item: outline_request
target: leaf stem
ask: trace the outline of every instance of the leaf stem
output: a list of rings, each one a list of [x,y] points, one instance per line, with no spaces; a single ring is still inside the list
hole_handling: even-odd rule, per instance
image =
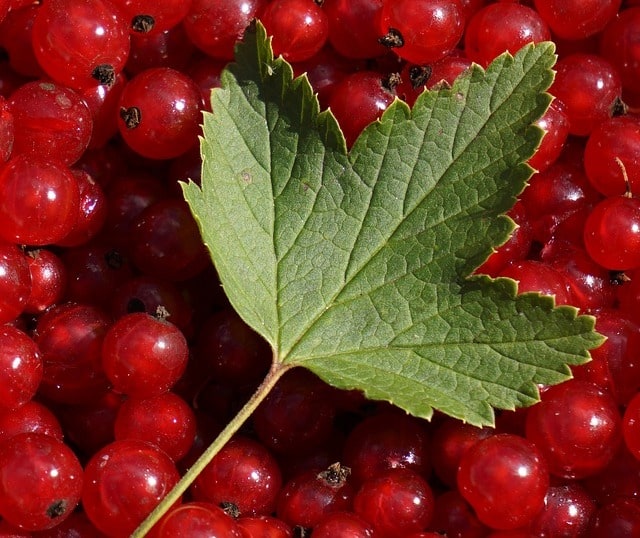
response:
[[[277,382],[292,366],[282,364],[277,358],[274,350],[274,359],[268,373],[258,388],[237,414],[227,425],[180,480],[133,533],[130,538],[143,538],[169,509],[174,505],[202,471],[222,448],[241,427],[270,392]]]

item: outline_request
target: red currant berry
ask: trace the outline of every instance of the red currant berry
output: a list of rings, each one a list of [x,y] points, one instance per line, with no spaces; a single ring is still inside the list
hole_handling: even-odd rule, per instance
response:
[[[177,381],[185,370],[188,357],[188,349],[186,340],[180,330],[172,324],[144,313],[131,313],[120,318],[108,330],[102,346],[102,365],[115,390],[132,397],[147,398],[167,392]]]
[[[15,410],[0,412],[0,444],[14,436],[23,433],[35,433],[49,436],[62,443],[63,441],[63,432],[60,423],[54,414],[45,406],[33,400],[31,400]]]
[[[269,35],[273,36],[272,45],[275,56],[282,55],[288,62],[296,62],[308,60],[323,48],[329,34],[329,22],[326,14],[314,0],[272,0],[263,10],[260,17]]]
[[[232,506],[234,511],[243,516],[268,515],[274,511],[277,497],[282,485],[281,473],[276,460],[265,447],[249,438],[242,436],[236,436],[229,441],[195,480],[192,490],[195,499],[219,505]]]
[[[193,0],[189,11],[183,21],[187,33],[192,42],[200,49],[211,57],[228,61],[233,59],[234,45],[242,37],[245,30],[249,24],[268,3],[268,0]]]
[[[88,146],[93,128],[93,120],[90,110],[79,94],[64,86],[52,82],[34,81],[23,85],[10,96],[9,107],[15,121],[13,153],[49,160],[56,160],[67,166],[77,161]]]
[[[364,128],[380,117],[386,108],[393,102],[394,92],[380,75],[379,73],[371,71],[360,71],[347,76],[335,85],[329,103],[329,107],[335,116],[344,134],[348,147],[352,146]]]
[[[604,29],[607,24],[616,14],[623,0],[532,0],[536,9],[551,28],[555,35],[565,39],[575,40],[580,39],[593,35]]]
[[[243,538],[240,529],[234,520],[219,507],[209,503],[199,502],[190,502],[176,507],[171,510],[156,524],[148,535],[148,538],[174,538],[178,537],[201,538]]]
[[[606,269],[623,271],[640,268],[640,199],[622,195],[607,198],[596,205],[586,220],[584,230],[584,244],[588,253],[594,261]]]
[[[0,323],[6,323],[14,320],[25,310],[31,290],[31,276],[28,263],[26,257],[21,250],[13,244],[4,243],[0,242]]]
[[[28,402],[35,395],[43,375],[43,365],[39,349],[33,340],[23,332],[8,325],[0,326],[0,412],[4,412],[14,410]]]
[[[408,468],[426,477],[430,470],[429,439],[425,425],[421,420],[404,414],[388,412],[374,415],[359,423],[349,434],[346,440],[343,452],[344,463],[351,469],[353,479],[357,484],[374,477],[386,470],[396,468]]]
[[[570,483],[566,485],[550,487],[545,498],[545,505],[543,509],[534,519],[530,527],[530,532],[536,536],[564,536],[569,537],[588,536],[589,523],[596,509],[596,504],[578,483]]]
[[[25,433],[14,436],[0,444],[0,515],[11,524],[27,530],[42,530],[51,528],[58,524],[72,513],[79,501],[83,482],[83,471],[78,459],[66,445],[50,436],[34,433]]]
[[[83,88],[101,84],[112,84],[116,76],[124,67],[130,47],[129,40],[128,23],[116,7],[106,0],[51,0],[40,5],[33,26],[33,46],[35,55],[41,66],[52,79],[72,88]]]
[[[628,190],[634,192],[640,189],[640,118],[633,116],[620,116],[607,119],[601,123],[591,132],[584,151],[584,168],[590,182],[599,192],[606,196],[621,195]]]
[[[538,13],[534,10],[518,3],[498,2],[486,6],[475,13],[466,26],[464,44],[465,53],[468,58],[482,65],[486,66],[505,50],[514,55],[520,48],[529,43],[550,40],[551,35],[549,29]]]
[[[556,476],[568,478],[580,478],[594,474],[604,468],[614,456],[622,438],[620,413],[613,398],[594,384],[582,381],[574,380],[548,388],[542,395],[541,402],[530,408],[527,413],[526,432],[527,438],[534,443],[546,459],[550,472]]]
[[[77,220],[79,203],[79,189],[77,181],[66,167],[50,161],[39,160],[27,155],[17,155],[9,160],[0,170],[0,237],[8,242],[37,246],[48,245],[64,238],[73,228]]]
[[[549,484],[549,474],[543,457],[534,444],[523,438],[510,434],[496,434],[480,441],[468,450],[462,458],[458,471],[457,479],[460,492],[473,508],[481,522],[495,529],[511,530],[529,524],[542,508]]]
[[[384,54],[385,49],[378,41],[379,33],[377,25],[377,21],[384,0],[325,0],[321,7],[327,15],[329,23],[329,41],[333,48],[342,56],[349,58],[362,59],[373,58]]]
[[[147,399],[135,399],[127,400],[120,406],[114,426],[115,440],[130,439],[139,439],[153,444],[164,451],[176,462],[186,455],[194,441],[196,430],[196,424],[194,412],[183,399],[173,393],[166,393]]]
[[[123,138],[129,147],[142,156],[153,159],[167,159],[176,157],[184,153],[197,143],[200,127],[202,102],[200,90],[189,77],[171,68],[159,67],[146,70],[137,75],[126,84],[120,97],[120,113],[118,127]]]
[[[26,258],[28,263],[31,280],[31,290],[24,310],[28,313],[33,314],[41,313],[61,300],[64,294],[67,277],[65,266],[60,257],[50,250],[44,249],[28,250]]]
[[[462,3],[458,0],[384,0],[379,19],[379,28],[382,44],[391,48],[400,57],[412,63],[420,65],[428,64],[443,58],[454,49],[462,37],[464,28],[464,13]]]
[[[431,488],[424,478],[410,469],[390,469],[364,482],[354,498],[354,512],[372,525],[375,531],[385,538],[392,538],[398,536],[406,536],[410,533],[422,530],[428,526],[433,518],[434,506],[434,498]]]
[[[640,22],[640,7],[632,7],[621,10],[607,26],[601,35],[599,53],[615,66],[621,76],[623,88],[635,96],[640,92],[640,51],[638,46],[640,42],[640,33],[638,29]]]
[[[101,350],[103,341],[110,323],[109,317],[100,310],[91,306],[72,303],[63,303],[49,310],[38,319],[34,338],[42,354],[44,365],[44,376],[38,392],[49,399],[57,402],[77,404],[96,401],[108,390],[108,383],[101,366]]]
[[[176,484],[179,478],[178,472],[170,458],[162,451],[143,441],[129,439],[111,443],[92,456],[85,469],[84,482],[82,494],[82,505],[91,522],[102,532],[110,536],[129,536],[135,529]]]
[[[579,136],[587,136],[600,123],[613,115],[618,105],[622,89],[620,77],[614,66],[602,57],[592,54],[577,53],[566,56],[558,61],[555,67],[556,71],[556,77],[549,91],[564,104],[570,127],[570,133]]]
[[[312,469],[295,476],[286,483],[278,496],[276,512],[278,518],[295,527],[311,528],[316,526],[327,513],[351,510],[355,489],[349,478],[350,471],[348,467],[343,467],[338,463],[330,465],[326,470]]]

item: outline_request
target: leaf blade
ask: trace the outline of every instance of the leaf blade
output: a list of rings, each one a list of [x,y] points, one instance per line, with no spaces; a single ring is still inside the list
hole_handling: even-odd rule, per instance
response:
[[[349,154],[334,117],[320,110],[305,78],[293,79],[291,68],[281,59],[274,60],[264,30],[259,23],[238,48],[238,60],[223,76],[223,89],[214,91],[212,99],[213,114],[205,118],[203,147],[203,188],[191,184],[184,187],[231,302],[246,322],[268,340],[281,364],[306,366],[335,386],[364,389],[371,397],[391,400],[413,414],[429,416],[433,406],[476,424],[492,422],[492,408],[531,404],[537,397],[536,382],[556,383],[569,376],[568,364],[582,363],[599,340],[593,333],[593,320],[566,309],[554,309],[550,298],[515,297],[514,285],[469,276],[508,235],[514,224],[504,215],[523,188],[532,170],[524,163],[538,144],[542,133],[531,125],[548,107],[554,57],[551,43],[526,47],[515,56],[503,55],[485,71],[476,66],[450,89],[422,94],[412,111],[403,102],[395,101],[379,121],[364,131]],[[540,336],[547,326],[560,326],[568,333],[558,352],[554,347],[556,335]],[[520,310],[537,312],[538,322],[522,325]]]

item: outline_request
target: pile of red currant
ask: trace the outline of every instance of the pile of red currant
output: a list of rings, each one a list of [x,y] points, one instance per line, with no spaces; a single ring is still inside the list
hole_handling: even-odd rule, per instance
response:
[[[273,38],[274,49],[310,79],[322,105],[335,113],[349,143],[397,97],[413,103],[423,88],[449,84],[473,62],[486,66],[503,50],[514,52],[527,43],[554,40],[559,54],[553,104],[539,123],[547,133],[530,163],[537,171],[510,214],[519,228],[478,271],[518,279],[521,291],[540,290],[597,317],[596,329],[608,338],[589,363],[574,369],[575,380],[542,390],[542,402],[527,410],[498,413],[496,429],[480,429],[437,414],[430,423],[409,416],[388,404],[366,401],[359,393],[334,390],[306,371],[289,371],[248,422],[203,471],[181,500],[151,531],[152,538],[285,538],[290,537],[337,538],[610,538],[640,536],[640,115],[640,1],[636,0],[316,0],[0,0],[0,457],[0,537],[128,537],[254,391],[270,367],[270,349],[229,309],[177,181],[200,178],[199,125],[223,66],[233,58],[233,45],[253,18],[260,18]]]

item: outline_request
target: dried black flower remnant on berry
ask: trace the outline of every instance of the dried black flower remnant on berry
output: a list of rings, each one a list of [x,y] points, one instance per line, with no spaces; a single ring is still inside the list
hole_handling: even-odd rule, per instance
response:
[[[101,64],[93,69],[91,76],[96,80],[102,85],[110,86],[114,83],[115,79],[115,71],[112,65],[106,64]]]
[[[155,19],[150,15],[141,14],[136,16],[132,19],[131,26],[132,30],[138,33],[145,34],[150,32],[154,28],[155,24]]]
[[[378,39],[379,43],[388,48],[398,48],[404,46],[404,39],[400,31],[394,28],[389,28],[387,34],[383,36]]]
[[[139,108],[135,107],[131,107],[127,108],[120,108],[120,116],[128,129],[133,129],[137,127],[140,123],[141,119],[141,113]]]

